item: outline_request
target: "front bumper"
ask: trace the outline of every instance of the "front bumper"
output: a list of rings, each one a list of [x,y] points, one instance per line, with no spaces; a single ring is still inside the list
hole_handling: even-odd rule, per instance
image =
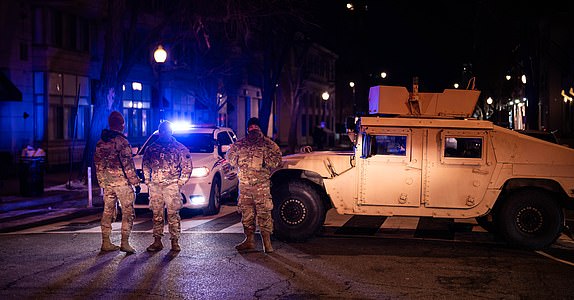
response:
[[[181,188],[181,192],[183,205],[184,208],[197,209],[202,209],[208,207],[211,188],[211,181],[207,183],[201,178],[192,178]],[[149,208],[149,187],[145,184],[140,184],[141,190],[136,197],[135,208]]]

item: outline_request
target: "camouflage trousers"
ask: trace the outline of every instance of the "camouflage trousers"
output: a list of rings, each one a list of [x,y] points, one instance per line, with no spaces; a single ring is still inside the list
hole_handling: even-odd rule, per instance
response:
[[[167,209],[167,219],[170,236],[170,239],[179,239],[181,231],[181,218],[179,212],[183,206],[182,197],[177,184],[173,183],[174,184],[164,185],[153,184],[149,186],[150,206],[153,213],[153,238],[163,236],[164,226],[164,207]]]
[[[242,216],[242,223],[245,231],[249,231],[254,232],[257,224],[261,232],[273,233],[273,221],[271,212],[273,208],[272,198],[270,192],[270,185],[268,180],[254,185],[248,184],[239,184],[238,210]]]
[[[104,200],[104,208],[101,221],[101,228],[102,234],[111,234],[112,227],[111,225],[116,215],[116,207],[118,200],[122,209],[122,223],[121,230],[122,236],[127,236],[131,233],[135,216],[134,204],[135,198],[135,192],[131,186],[124,186],[114,187],[106,186],[104,189],[103,202]]]

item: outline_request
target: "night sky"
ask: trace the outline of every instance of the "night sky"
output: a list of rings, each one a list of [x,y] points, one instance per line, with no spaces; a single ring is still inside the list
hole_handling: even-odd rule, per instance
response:
[[[572,5],[549,2],[519,3],[508,3],[504,1],[435,1],[363,0],[359,1],[319,0],[316,7],[318,12],[316,21],[327,33],[324,42],[340,56],[336,74],[341,81],[365,82],[367,86],[379,84],[401,85],[411,87],[413,76],[418,76],[422,91],[439,92],[457,82],[464,88],[462,72],[465,64],[471,64],[479,89],[494,85],[493,81],[503,77],[504,73],[518,63],[532,40],[532,30],[536,30],[536,21],[540,16],[557,14],[568,15],[568,11],[572,12]],[[381,71],[387,72],[389,77],[384,81],[377,77]],[[351,11],[346,8],[346,3],[354,2],[355,10]]]

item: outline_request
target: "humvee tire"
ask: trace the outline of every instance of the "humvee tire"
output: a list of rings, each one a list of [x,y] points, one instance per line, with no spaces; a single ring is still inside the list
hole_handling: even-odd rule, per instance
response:
[[[274,207],[273,211],[274,227],[274,237],[286,241],[303,241],[315,235],[321,228],[325,219],[326,212],[322,201],[317,190],[311,184],[298,180],[293,180],[272,189]]]
[[[561,232],[564,219],[563,211],[549,193],[540,190],[530,189],[523,189],[512,193],[501,206],[497,215],[498,219],[498,228],[507,241],[511,244],[535,250],[544,248],[550,245],[557,239]]]

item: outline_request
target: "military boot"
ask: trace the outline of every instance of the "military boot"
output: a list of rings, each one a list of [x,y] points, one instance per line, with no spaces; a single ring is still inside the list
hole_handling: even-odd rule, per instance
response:
[[[254,233],[251,231],[245,230],[245,238],[243,242],[235,246],[236,250],[239,251],[251,251],[255,249]]]
[[[132,254],[136,252],[136,251],[129,243],[129,237],[127,236],[122,236],[120,251],[125,252],[129,254]]]
[[[154,252],[159,251],[163,249],[163,245],[161,239],[161,237],[155,237],[155,239],[154,243],[149,246],[146,250],[150,252]]]
[[[263,249],[265,253],[272,253],[274,250],[271,243],[270,233],[268,232],[261,232],[261,234],[263,245]]]
[[[181,248],[178,242],[178,239],[172,239],[171,242],[171,250],[174,251],[181,251]]]
[[[102,234],[102,242],[101,251],[116,251],[120,249],[120,247],[111,243],[109,234]]]

